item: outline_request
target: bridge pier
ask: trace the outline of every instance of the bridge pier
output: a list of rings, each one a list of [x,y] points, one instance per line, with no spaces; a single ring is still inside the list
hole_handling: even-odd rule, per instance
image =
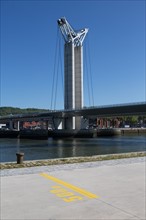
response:
[[[80,128],[81,130],[81,123],[82,119],[81,116],[76,116],[75,119],[75,129],[79,130]]]
[[[64,118],[63,123],[63,129],[68,130],[76,129],[75,128],[75,117],[67,117],[69,118]]]
[[[18,132],[20,129],[20,121],[16,121],[10,120],[8,124],[9,131],[10,130],[16,129]]]
[[[13,121],[11,119],[9,122],[9,129],[12,130],[13,130]]]
[[[53,118],[53,125],[55,129],[62,129],[64,125],[63,126],[64,123],[62,118]]]
[[[14,126],[17,130],[18,132],[20,129],[20,121],[16,121],[15,124],[15,126]]]
[[[64,119],[64,124],[63,122],[64,126],[63,124],[63,129],[66,129],[73,130],[71,129],[75,130],[73,129],[80,130],[82,126],[82,117],[80,116],[76,116],[74,117],[69,117]]]

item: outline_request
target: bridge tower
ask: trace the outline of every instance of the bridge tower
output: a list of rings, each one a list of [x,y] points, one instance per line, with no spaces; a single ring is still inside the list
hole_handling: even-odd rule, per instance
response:
[[[64,47],[64,108],[65,110],[70,109],[79,109],[83,107],[83,42],[88,30],[87,28],[82,29],[78,31],[75,31],[68,22],[65,17],[58,19],[58,25],[60,29],[65,42]],[[66,118],[64,122],[64,129],[80,129],[81,127],[81,116],[77,116],[75,117]]]

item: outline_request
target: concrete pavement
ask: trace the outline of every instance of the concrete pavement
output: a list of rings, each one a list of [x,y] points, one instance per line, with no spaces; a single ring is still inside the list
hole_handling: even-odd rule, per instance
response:
[[[21,169],[17,169],[14,175],[1,176],[1,220],[12,220],[16,219],[23,220],[54,220],[60,219],[64,220],[77,219],[115,220],[146,219],[145,207],[146,203],[146,191],[145,184],[146,162],[144,157],[140,161],[136,157],[131,163],[131,159],[119,160],[113,162],[113,164],[106,161],[99,166],[100,161],[92,163],[92,166],[87,167],[85,162],[81,167],[70,166],[70,169],[61,169],[61,166],[65,167],[64,165],[60,165],[60,169],[56,169],[48,171],[45,168],[34,173],[28,174]],[[18,172],[21,170],[21,174]]]

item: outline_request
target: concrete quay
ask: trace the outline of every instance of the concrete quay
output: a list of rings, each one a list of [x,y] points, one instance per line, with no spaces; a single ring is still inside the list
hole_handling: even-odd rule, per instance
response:
[[[18,130],[0,130],[0,138],[11,138],[30,139],[42,139],[46,140],[49,138],[47,137],[58,138],[90,138],[103,137],[107,137],[119,135],[128,135],[135,134],[137,135],[146,134],[146,128],[107,128],[103,129],[88,129],[78,130],[74,129],[70,130],[48,130],[48,131],[44,129],[33,130],[29,129],[17,131]]]
[[[37,167],[16,169],[10,169],[1,170],[1,220],[11,220],[15,219],[24,220],[52,220],[64,219],[68,220],[72,219],[79,220],[77,219],[115,220],[146,219],[145,204],[146,206],[146,189],[145,185],[146,171],[146,157],[137,157],[139,158],[122,159],[106,161],[101,161],[84,163],[59,165]]]

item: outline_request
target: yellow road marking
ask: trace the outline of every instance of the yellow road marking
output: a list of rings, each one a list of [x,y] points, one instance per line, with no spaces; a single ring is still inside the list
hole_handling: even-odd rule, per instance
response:
[[[82,189],[70,184],[59,179],[49,175],[45,173],[41,173],[40,175],[59,184],[60,184],[78,193],[85,196],[86,197],[91,198],[89,199],[96,198],[100,197],[87,191]]]
[[[84,200],[83,199],[81,196],[77,196],[72,192],[70,192],[64,188],[61,187],[63,186],[58,185],[60,186],[54,186],[50,187],[54,189],[50,191],[50,192],[54,194],[60,198],[64,200],[62,201],[68,202],[72,202],[80,200]]]

